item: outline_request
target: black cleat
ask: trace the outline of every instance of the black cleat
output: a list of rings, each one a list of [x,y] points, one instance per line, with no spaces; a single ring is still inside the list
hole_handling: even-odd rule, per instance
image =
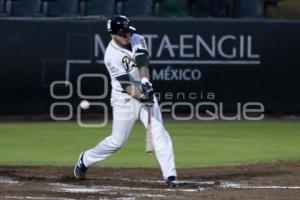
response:
[[[175,184],[176,180],[176,177],[174,176],[169,176],[165,181],[165,182],[167,186],[167,187],[171,188],[176,187],[176,182]]]
[[[76,165],[75,166],[74,171],[74,175],[76,179],[84,179],[88,168],[84,165],[83,160],[83,158],[84,152],[82,152],[79,157],[79,159]]]

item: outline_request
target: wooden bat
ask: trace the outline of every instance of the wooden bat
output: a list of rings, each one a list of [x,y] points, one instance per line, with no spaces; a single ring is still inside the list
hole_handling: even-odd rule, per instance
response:
[[[146,135],[146,145],[145,150],[147,154],[148,155],[152,155],[154,151],[153,141],[152,140],[151,125],[151,107],[149,106],[147,106],[148,110],[148,121]]]

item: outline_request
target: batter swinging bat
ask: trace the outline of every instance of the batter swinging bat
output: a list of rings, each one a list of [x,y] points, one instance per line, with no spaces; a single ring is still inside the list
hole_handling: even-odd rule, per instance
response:
[[[146,135],[146,150],[145,148],[147,155],[152,155],[154,150],[152,138],[151,127],[151,107],[149,106],[147,106],[148,110],[148,121]]]

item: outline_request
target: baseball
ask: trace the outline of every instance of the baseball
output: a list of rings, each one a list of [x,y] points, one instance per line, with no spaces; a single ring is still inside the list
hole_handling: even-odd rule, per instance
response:
[[[90,103],[86,100],[83,100],[82,102],[81,100],[80,107],[85,110],[89,108],[90,107]]]

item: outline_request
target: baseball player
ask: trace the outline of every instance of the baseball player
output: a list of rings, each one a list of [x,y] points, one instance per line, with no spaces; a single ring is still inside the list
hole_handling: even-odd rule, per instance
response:
[[[80,154],[78,162],[75,167],[74,174],[77,179],[81,179],[85,177],[86,172],[89,167],[107,158],[121,148],[125,143],[137,119],[141,120],[145,127],[147,127],[148,113],[149,109],[146,107],[151,105],[151,128],[154,150],[160,165],[167,187],[175,187],[176,177],[176,173],[172,143],[169,135],[163,125],[161,114],[156,98],[155,98],[151,82],[149,81],[148,58],[148,53],[145,41],[142,35],[135,34],[135,28],[131,26],[128,18],[122,15],[118,15],[107,21],[107,30],[110,34],[112,39],[107,47],[104,58],[105,65],[110,74],[112,87],[111,96],[111,103],[113,111],[112,133],[94,147]]]

